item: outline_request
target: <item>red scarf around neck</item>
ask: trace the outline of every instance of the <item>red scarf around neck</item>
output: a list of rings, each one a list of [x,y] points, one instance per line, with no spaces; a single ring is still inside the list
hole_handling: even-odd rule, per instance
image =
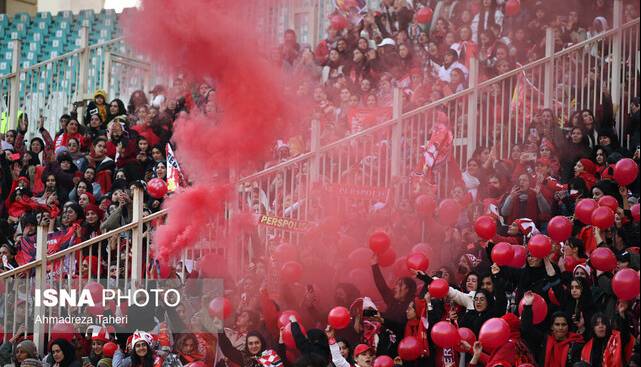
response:
[[[567,338],[562,341],[558,341],[551,335],[548,336],[546,347],[546,355],[544,367],[566,367],[569,351],[572,343],[577,342],[582,342],[583,340],[582,336],[575,333],[569,333]]]

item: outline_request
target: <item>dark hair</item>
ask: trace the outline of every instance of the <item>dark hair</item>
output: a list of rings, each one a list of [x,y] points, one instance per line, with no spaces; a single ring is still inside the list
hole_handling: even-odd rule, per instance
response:
[[[96,146],[98,143],[102,141],[103,142],[106,144],[108,142],[107,138],[106,138],[102,136],[99,136],[95,138],[92,143],[92,146]]]
[[[263,352],[266,348],[267,346],[266,341],[264,337],[259,331],[255,330],[248,332],[245,341],[245,351],[249,351],[247,343],[250,336],[251,337],[256,337],[260,340],[261,344],[261,347],[258,353],[259,354]]]
[[[407,300],[411,300],[415,297],[416,293],[416,288],[417,290],[416,284],[412,278],[408,277],[402,277],[398,280],[401,282],[408,288]]]
[[[486,311],[492,311],[494,306],[494,295],[488,291],[484,289],[479,288],[476,292],[474,297],[475,299],[478,294],[483,294],[486,298],[487,302],[487,306]]]
[[[587,258],[587,256],[585,252],[585,248],[584,243],[583,241],[575,237],[571,237],[568,241],[568,245],[571,247],[577,248],[578,250],[578,254],[577,252],[578,257],[583,258]]]
[[[76,359],[75,350],[72,344],[68,341],[64,339],[57,339],[50,343],[50,351],[54,345],[57,345],[61,350],[63,354],[64,358],[60,363],[60,367],[67,367],[71,365]]]
[[[566,323],[570,324],[571,320],[568,316],[564,311],[557,311],[553,313],[550,319],[552,322],[557,318],[564,318],[566,322]]]
[[[592,333],[594,332],[594,328],[599,321],[601,321],[606,327],[606,334],[605,339],[607,340],[611,334],[612,330],[612,326],[610,318],[605,314],[604,313],[599,311],[599,312],[594,313],[590,321],[591,330],[589,331]]]
[[[130,352],[131,364],[132,367],[153,367],[154,363],[153,352],[151,346],[144,341],[143,341],[147,346],[147,352],[145,356],[141,358],[135,351],[135,345],[131,348]]]
[[[353,352],[352,347],[348,340],[342,337],[339,337],[335,339],[337,343],[344,343],[347,348],[349,351],[347,358],[345,358],[350,365],[354,365],[354,361],[352,355]]]
[[[478,273],[474,271],[470,271],[464,278],[462,282],[461,283],[461,289],[467,290],[465,288],[468,278],[473,275],[477,277],[477,291],[479,288],[478,281],[482,279],[481,278]]]

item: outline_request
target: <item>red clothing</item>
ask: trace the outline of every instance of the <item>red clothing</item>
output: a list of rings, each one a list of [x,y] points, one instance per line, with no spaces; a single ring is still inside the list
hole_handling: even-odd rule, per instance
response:
[[[148,141],[150,146],[155,146],[159,144],[160,143],[160,139],[152,130],[149,126],[141,125],[136,125],[131,128],[131,129],[136,131],[139,135],[143,137]]]
[[[571,332],[566,339],[558,342],[553,336],[549,335],[547,337],[548,339],[546,344],[545,359],[544,367],[572,367],[567,365],[568,354],[572,343],[576,342],[580,342],[583,340],[582,336]]]
[[[622,354],[622,343],[620,333],[614,329],[606,345],[602,358],[601,366],[606,367],[622,367],[624,361],[621,360]],[[583,348],[581,354],[581,360],[585,362],[592,363],[590,357],[592,350],[594,339],[590,339]],[[628,360],[626,356],[626,363]]]
[[[595,238],[593,228],[593,227],[589,225],[584,227],[583,227],[579,233],[578,238],[583,241],[586,255],[590,255],[591,253],[598,245]]]

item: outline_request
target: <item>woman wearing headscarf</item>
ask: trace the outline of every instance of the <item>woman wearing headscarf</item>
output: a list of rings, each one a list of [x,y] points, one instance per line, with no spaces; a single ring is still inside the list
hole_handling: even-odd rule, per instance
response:
[[[117,98],[115,99],[114,99],[109,103],[109,107],[107,115],[106,124],[110,123],[115,117],[123,115],[127,116],[127,111],[126,109],[123,101]]]
[[[50,352],[45,361],[49,366],[54,367],[81,367],[81,362],[77,359],[74,347],[70,342],[64,339],[57,339],[50,343]]]
[[[587,158],[582,158],[576,163],[574,167],[575,177],[583,180],[588,188],[591,189],[595,185],[597,180],[595,175],[597,168],[594,162]]]
[[[107,120],[108,113],[108,109],[106,103],[107,97],[107,93],[103,90],[98,89],[94,94],[94,99],[88,103],[87,108],[85,115],[84,121],[90,121],[92,115],[99,115],[102,122]]]
[[[259,331],[251,331],[246,335],[245,345],[245,349],[241,351],[235,348],[227,337],[224,332],[218,333],[220,349],[228,359],[241,367],[260,367],[269,366],[270,360],[273,365],[278,365],[282,359],[278,353],[272,349],[268,349],[265,339]]]
[[[627,366],[630,360],[632,349],[631,347],[634,342],[634,338],[630,335],[628,327],[628,320],[626,320],[624,312],[620,308],[618,317],[619,321],[619,330],[614,330],[610,319],[604,314],[600,312],[596,313],[592,316],[590,324],[592,337],[584,346],[581,353],[581,360],[590,364],[591,367],[618,367]]]
[[[568,180],[574,176],[574,166],[579,159],[592,157],[592,153],[588,145],[588,142],[581,128],[575,127],[571,130],[569,141],[562,146],[562,154],[559,154],[562,172],[562,177],[567,180]]]
[[[112,362],[113,367],[161,367],[163,364],[163,359],[152,349],[153,341],[153,337],[147,332],[137,330],[132,336],[130,345],[129,346],[130,350],[129,355],[125,357],[124,353],[119,348],[115,353]]]
[[[20,367],[23,361],[29,358],[33,358],[38,359],[38,355],[37,348],[33,341],[29,340],[23,340],[14,345],[16,341],[12,340],[22,336],[17,335],[13,338],[3,343],[0,347],[0,362],[7,362],[9,363],[1,363],[6,367]],[[10,357],[10,362],[8,361]]]

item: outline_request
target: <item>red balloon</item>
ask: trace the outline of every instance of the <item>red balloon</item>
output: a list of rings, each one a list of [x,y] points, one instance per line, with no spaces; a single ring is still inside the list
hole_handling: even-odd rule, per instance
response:
[[[432,18],[433,14],[433,12],[431,8],[427,7],[422,7],[424,8],[419,9],[416,14],[415,16],[416,22],[420,24],[424,24],[429,23]]]
[[[297,311],[293,310],[284,310],[286,311],[282,311],[278,318],[278,325],[279,329],[283,328],[285,326],[289,323],[290,323],[290,317],[293,316],[297,319],[296,320],[300,322],[301,318]]]
[[[223,297],[215,297],[209,304],[208,311],[209,315],[213,318],[226,319],[231,316],[233,312],[233,308],[231,302],[227,299]]]
[[[538,324],[544,321],[546,317],[548,311],[548,307],[543,297],[538,294],[533,293],[534,297],[532,305],[532,311],[533,315],[532,320],[533,324]],[[524,298],[520,300],[518,309],[520,314],[522,314],[524,306]]]
[[[634,222],[640,222],[641,216],[641,207],[639,203],[632,205],[630,209],[631,210],[631,214],[633,218]]]
[[[511,263],[514,256],[514,250],[511,244],[504,242],[499,242],[492,248],[491,257],[493,262],[500,266],[505,266]]]
[[[500,318],[491,318],[483,324],[480,330],[478,339],[483,346],[490,349],[494,349],[504,344],[508,341],[510,334],[510,328],[507,322]]]
[[[439,204],[438,213],[438,219],[440,223],[446,226],[452,226],[457,223],[461,210],[459,203],[453,199],[445,199]]]
[[[471,347],[476,341],[476,336],[472,330],[468,328],[464,327],[462,327],[458,329],[458,333],[461,341],[466,341]]]
[[[432,248],[429,244],[425,243],[417,243],[417,244],[413,246],[410,252],[413,253],[422,253],[428,257],[429,259],[429,257],[432,252]]]
[[[343,329],[349,326],[350,322],[350,313],[348,309],[342,306],[338,306],[329,311],[328,318],[328,324],[334,328],[338,330]]]
[[[527,250],[524,246],[518,245],[512,245],[512,246],[514,253],[512,260],[508,265],[509,266],[513,268],[521,268],[526,265],[527,254]]]
[[[375,253],[380,255],[386,251],[390,248],[390,239],[386,232],[381,231],[377,231],[372,234],[369,238],[369,248]]]
[[[418,341],[415,337],[411,336],[405,336],[400,342],[398,346],[398,354],[403,360],[407,361],[411,361],[415,360],[419,358],[422,352],[419,345]]]
[[[597,202],[593,199],[585,198],[587,199],[582,199],[576,204],[575,209],[575,215],[582,223],[587,225],[591,224],[591,219],[592,213],[598,206]]]
[[[528,250],[532,256],[539,258],[544,258],[549,255],[552,249],[552,245],[550,239],[546,236],[541,234],[537,234],[530,239],[527,246]]]
[[[607,229],[611,227],[614,223],[615,219],[615,215],[613,211],[608,207],[603,206],[598,208],[593,211],[592,216],[592,225],[597,227],[601,229]]]
[[[558,242],[565,241],[571,236],[572,232],[572,224],[570,220],[564,216],[555,216],[549,221],[547,229],[549,235],[553,240]]]
[[[393,265],[396,259],[396,254],[394,249],[390,247],[383,253],[378,256],[378,262],[379,266],[384,267],[388,267]]]
[[[572,256],[567,256],[563,258],[564,271],[567,272],[573,272],[574,268],[579,264],[579,260]]]
[[[449,286],[448,282],[444,279],[437,278],[432,281],[428,287],[428,292],[432,298],[443,298],[447,295],[449,290]]]
[[[427,217],[432,215],[436,207],[436,203],[433,197],[425,194],[423,194],[418,196],[415,200],[415,207],[418,214],[423,217]]]
[[[331,16],[330,21],[332,29],[339,31],[345,29],[348,25],[347,19],[343,16],[338,14]]]
[[[84,289],[88,290],[95,305],[101,304],[103,300],[103,292],[104,288],[100,283],[94,282],[90,282],[85,285],[83,289]]]
[[[287,283],[294,283],[300,280],[303,272],[303,267],[299,262],[291,261],[284,264],[281,268],[280,275],[282,280]]]
[[[283,328],[282,334],[283,338],[283,342],[288,349],[297,349],[296,343],[291,330],[291,322],[288,322]],[[303,334],[306,335],[306,331],[302,324],[298,323],[299,326]]]
[[[631,158],[625,158],[618,161],[615,166],[614,171],[614,178],[617,183],[623,186],[626,186],[634,182],[638,174],[639,169],[636,163]]]
[[[617,264],[617,260],[615,255],[611,249],[604,247],[600,247],[593,250],[590,254],[590,264],[596,269],[601,271],[608,272],[612,271],[616,268]]]
[[[168,190],[167,183],[160,178],[154,178],[149,180],[147,184],[147,191],[152,198],[159,199],[163,198],[167,194]]]
[[[281,263],[292,261],[296,261],[298,258],[298,252],[295,246],[291,244],[287,243],[282,243],[275,247],[272,254],[273,258]]]
[[[505,12],[506,16],[514,16],[520,13],[520,1],[518,0],[508,0],[505,5]]]
[[[460,336],[457,329],[453,324],[448,321],[441,321],[436,323],[433,327],[431,331],[431,335],[432,339],[436,345],[442,348],[451,348],[459,345],[460,341]]]
[[[612,280],[612,288],[614,293],[620,300],[627,301],[631,300],[635,298],[639,295],[640,289],[640,278],[639,273],[630,268],[626,268],[617,272],[614,276]]]
[[[394,362],[392,358],[386,355],[381,355],[376,358],[373,363],[373,367],[392,367],[394,366]]]
[[[348,259],[349,265],[351,269],[358,268],[369,268],[371,264],[371,260],[373,252],[368,248],[361,247],[354,250],[349,254]]]
[[[406,262],[406,258],[404,255],[403,257],[397,258],[393,266],[393,271],[395,278],[409,277],[413,277],[413,273],[407,268]]]
[[[424,254],[420,253],[415,253],[408,255],[406,260],[407,268],[413,270],[422,271],[426,271],[429,266],[429,260]]]
[[[483,215],[478,218],[475,222],[474,227],[475,231],[479,237],[485,240],[489,240],[494,237],[496,233],[496,229],[497,229],[495,220],[491,216]]]
[[[604,195],[598,200],[598,204],[600,207],[603,206],[608,207],[614,211],[615,213],[619,207],[619,204],[616,198],[612,196],[608,195]]]

